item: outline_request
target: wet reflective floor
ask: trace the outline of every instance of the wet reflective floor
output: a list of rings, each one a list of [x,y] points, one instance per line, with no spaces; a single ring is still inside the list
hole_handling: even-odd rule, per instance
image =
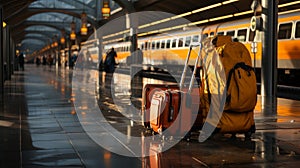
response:
[[[158,138],[146,139],[152,135],[142,126],[140,114],[142,87],[148,83],[166,83],[161,81],[148,78],[129,77],[130,75],[119,73],[108,75],[94,71],[84,71],[76,75],[73,70],[52,68],[40,66],[27,65],[25,71],[15,73],[10,81],[5,81],[5,93],[1,96],[0,107],[0,167],[114,167],[136,167],[140,168],[181,167],[255,167],[263,168],[268,167],[299,167],[300,161],[300,102],[286,99],[278,99],[277,115],[273,115],[266,117],[262,114],[260,98],[255,111],[255,121],[257,130],[250,140],[245,140],[243,135],[237,135],[237,139],[231,139],[229,135],[216,135],[202,143],[198,142],[198,132],[194,132],[190,141]],[[93,113],[99,109],[102,115]],[[125,155],[130,152],[130,157]],[[77,80],[74,82],[74,75]]]

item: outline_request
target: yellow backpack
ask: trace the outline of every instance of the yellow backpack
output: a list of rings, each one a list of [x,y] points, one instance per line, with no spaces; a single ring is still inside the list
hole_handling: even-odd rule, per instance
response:
[[[218,54],[225,70],[226,78],[226,84],[227,92],[226,103],[223,111],[240,112],[248,112],[253,111],[256,105],[257,99],[257,95],[256,78],[254,70],[252,67],[252,64],[250,54],[246,47],[242,43],[238,42],[233,42],[230,36],[226,36],[218,35],[212,41],[216,48]]]

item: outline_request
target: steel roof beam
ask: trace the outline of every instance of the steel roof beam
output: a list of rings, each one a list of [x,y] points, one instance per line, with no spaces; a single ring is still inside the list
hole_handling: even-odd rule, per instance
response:
[[[17,39],[19,36],[24,36],[28,34],[38,34],[43,35],[43,36],[48,38],[50,39],[54,36],[52,35],[57,33],[57,31],[50,31],[34,30],[28,30],[24,31],[21,31],[14,34]]]
[[[91,7],[87,5],[86,4],[76,0],[71,0],[73,1],[67,0],[58,0],[60,1],[70,5],[73,5],[78,10],[82,9],[81,12],[83,11],[86,12],[86,13],[91,15],[94,16],[96,15],[95,9],[94,9]]]
[[[47,40],[49,39],[39,37],[31,36],[25,36],[21,42],[23,44],[27,42],[24,42],[25,40],[32,39],[41,41],[43,44],[44,45],[48,44],[47,43]],[[31,43],[31,42],[32,41],[28,42]]]
[[[140,0],[136,2],[135,1],[135,5],[136,9],[139,9],[140,10],[144,8],[155,4],[159,2],[161,3],[161,2],[165,0]]]
[[[30,17],[37,14],[50,12],[54,12],[66,14],[77,18],[81,19],[81,15],[82,11],[81,10],[73,9],[67,9],[59,8],[61,9],[55,8],[29,8],[31,9],[27,9],[27,11],[23,13],[26,13],[26,15],[20,16],[13,19],[9,22],[7,23],[10,25],[17,25],[15,26],[22,24],[23,22],[24,21]],[[95,22],[91,17],[90,19],[89,15],[87,21],[93,25],[95,24]]]
[[[33,34],[43,35],[39,38],[46,39],[52,40],[53,36],[53,34],[58,33],[53,31],[52,32],[50,31],[23,31],[25,32],[20,32],[14,35],[14,38],[16,41],[20,41],[22,38],[27,37],[29,37],[25,35],[35,35]]]
[[[114,0],[115,2],[119,4],[119,6],[120,6],[124,9],[129,13],[135,12],[135,9],[133,5],[133,2],[126,0]]]

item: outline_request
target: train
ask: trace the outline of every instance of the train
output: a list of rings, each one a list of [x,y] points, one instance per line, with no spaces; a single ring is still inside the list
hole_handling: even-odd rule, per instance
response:
[[[260,81],[262,46],[262,32],[258,31],[251,31],[250,26],[250,18],[242,19],[205,26],[186,28],[179,31],[174,31],[160,34],[144,37],[139,37],[138,40],[137,47],[143,52],[143,61],[136,64],[138,64],[150,67],[163,67],[169,65],[173,66],[185,64],[184,62],[190,43],[195,42],[199,42],[204,39],[219,34],[232,36],[232,38],[237,40],[245,45],[251,54],[253,65],[256,70],[258,83]],[[278,84],[296,86],[300,86],[300,10],[287,12],[278,15]],[[132,57],[130,51],[131,43],[128,41],[122,41],[103,45],[103,51],[102,58],[105,59],[105,53],[113,47],[117,53],[117,62],[124,64],[133,63],[130,58]],[[254,44],[257,46],[257,51],[254,53],[250,46]],[[196,59],[196,54],[192,55],[192,59]],[[193,64],[193,60],[189,63]]]

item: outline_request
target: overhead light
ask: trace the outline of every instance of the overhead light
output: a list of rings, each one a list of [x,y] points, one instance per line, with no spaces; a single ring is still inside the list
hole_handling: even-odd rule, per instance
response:
[[[76,39],[76,35],[75,32],[71,32],[70,37],[71,40],[75,40]]]
[[[108,1],[104,1],[103,4],[103,6],[101,10],[102,11],[102,15],[103,19],[108,19],[109,15],[110,17],[110,12],[111,10],[109,6],[109,2]]]
[[[209,22],[209,20],[207,19],[205,20],[203,20],[195,22],[190,23],[187,25],[191,26],[199,24],[201,24]]]
[[[60,43],[63,44],[65,43],[65,30],[63,29],[62,28],[61,33]]]
[[[287,3],[279,5],[277,6],[280,8],[293,5],[298,4],[300,3],[300,1],[295,1],[293,2]]]
[[[60,38],[60,43],[63,44],[65,43],[65,38],[63,37]]]
[[[225,5],[235,2],[240,1],[238,0],[226,0],[228,1],[224,1],[224,2],[211,5],[197,9],[190,12],[188,12],[181,14],[168,18],[158,21],[150,23],[143,25],[142,25],[138,27],[139,29],[144,28],[155,25],[161,23],[165,22],[179,18],[187,16],[193,14],[205,11],[211,9],[224,5]]]
[[[105,39],[119,35],[123,34],[128,33],[131,31],[129,30],[126,30],[116,33],[108,35],[103,37],[103,39]]]
[[[84,27],[81,27],[80,31],[81,29],[81,35],[87,35],[88,29],[86,26],[82,26]]]
[[[187,12],[185,13],[171,17],[170,19],[173,19],[171,20],[179,18],[190,15],[193,13],[191,12]]]
[[[81,29],[80,29],[81,31],[81,35],[87,35],[88,30],[87,27],[87,14],[84,12],[82,12],[81,17]]]
[[[143,36],[147,35],[147,33],[139,33],[138,36]]]
[[[251,10],[247,11],[241,12],[240,13],[232,14],[235,16],[239,16],[248,14],[252,14],[254,12]]]
[[[230,0],[222,2],[223,5],[235,2],[240,1],[238,0]]]
[[[235,2],[240,1],[238,0],[228,0],[221,3],[219,3],[208,6],[194,10],[193,11],[184,13],[174,16],[157,21],[156,21],[139,26],[138,29],[140,29],[156,25],[162,23],[166,22],[180,18],[204,11],[215,8],[220,6],[229,4]],[[224,19],[223,17],[214,18],[214,19],[198,21],[193,23],[188,24],[189,26],[192,25],[200,24],[205,23],[211,21],[219,20]],[[108,35],[104,37],[103,38],[103,39],[119,35],[119,33],[115,33],[115,34]],[[147,35],[150,33],[142,33],[137,36]],[[228,15],[224,17],[226,18],[228,17],[232,17],[235,15]],[[168,28],[164,28],[166,29],[161,29],[161,31],[167,31]],[[106,6],[110,5],[107,3],[109,2],[104,2],[103,3],[103,8],[105,4],[106,3],[108,4]],[[242,13],[239,15],[237,14],[236,16],[244,15]],[[151,34],[155,31],[153,31],[149,34]],[[171,30],[175,29],[177,28],[173,28]],[[121,10],[123,9],[118,9]],[[110,9],[109,10],[110,12]],[[102,12],[103,14],[103,11]]]
[[[74,21],[72,21],[71,24],[71,31],[70,38],[71,40],[75,40],[76,39],[76,35],[75,30],[76,26]]]
[[[172,27],[168,28],[160,29],[159,32],[163,32],[172,30]]]
[[[111,15],[112,15],[122,10],[124,8],[120,7],[116,9],[112,11],[111,10]]]
[[[213,21],[225,19],[232,17],[233,17],[233,14],[229,14],[231,15],[227,15],[223,16],[210,19],[209,20],[209,21]]]
[[[293,10],[281,12],[278,13],[279,15],[292,13],[296,12],[300,12],[300,9],[296,9],[294,10]]]

